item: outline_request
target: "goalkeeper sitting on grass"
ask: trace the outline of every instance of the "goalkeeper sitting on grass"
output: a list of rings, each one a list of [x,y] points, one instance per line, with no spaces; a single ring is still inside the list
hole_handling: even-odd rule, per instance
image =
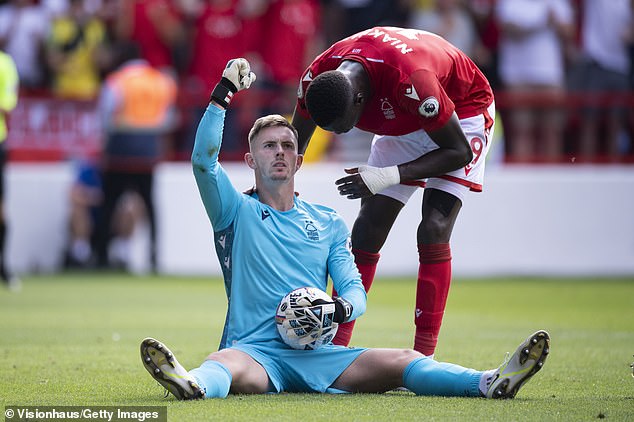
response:
[[[325,290],[329,275],[339,296],[330,301],[321,298],[301,309],[286,308],[286,337],[302,345],[319,338],[322,326],[306,325],[305,318],[295,317],[310,312],[338,324],[355,319],[365,311],[366,296],[349,247],[349,231],[340,216],[332,209],[302,201],[294,192],[294,176],[302,164],[303,155],[298,154],[297,131],[280,115],[271,115],[258,119],[249,133],[249,152],[245,154],[245,162],[255,173],[255,187],[250,193],[241,193],[234,188],[218,160],[226,109],[235,93],[249,87],[256,78],[245,59],[236,59],[229,62],[211,96],[211,101],[198,127],[192,158],[193,170],[202,200],[214,230],[216,251],[222,267],[228,300],[228,312],[219,350],[210,354],[198,368],[186,371],[166,346],[155,339],[147,338],[141,344],[141,360],[150,374],[178,399],[224,398],[230,393],[320,392],[381,392],[403,387],[419,395],[460,396],[499,398],[513,398],[520,387],[542,367],[549,351],[549,335],[544,331],[538,331],[527,338],[501,367],[486,371],[478,371],[447,363],[440,363],[413,350],[350,348],[329,343],[313,350],[296,350],[287,345],[278,333],[275,318],[277,306],[285,295],[296,288],[307,286]]]

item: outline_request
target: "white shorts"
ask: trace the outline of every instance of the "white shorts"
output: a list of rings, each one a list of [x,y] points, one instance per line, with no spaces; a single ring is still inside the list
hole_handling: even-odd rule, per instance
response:
[[[388,196],[406,204],[409,199],[418,187],[433,188],[447,192],[457,197],[462,201],[467,191],[482,192],[485,164],[485,159],[488,152],[494,129],[495,104],[493,102],[484,114],[460,120],[460,124],[473,151],[473,160],[466,166],[441,176],[393,186],[385,189],[378,193]],[[423,129],[401,136],[389,136],[375,135],[368,160],[369,165],[377,167],[385,167],[409,162],[438,148],[438,147]]]

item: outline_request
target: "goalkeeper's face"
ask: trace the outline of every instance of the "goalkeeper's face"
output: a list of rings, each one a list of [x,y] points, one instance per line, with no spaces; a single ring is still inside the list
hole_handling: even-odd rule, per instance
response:
[[[262,129],[251,143],[250,150],[245,157],[246,162],[256,173],[256,177],[266,180],[284,181],[292,179],[302,163],[303,156],[298,154],[297,140],[294,134],[289,128],[282,126],[274,126]]]

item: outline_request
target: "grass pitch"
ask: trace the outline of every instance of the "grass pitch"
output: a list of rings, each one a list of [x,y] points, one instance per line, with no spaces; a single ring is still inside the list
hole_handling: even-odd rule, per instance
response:
[[[140,362],[138,347],[143,338],[150,335],[166,342],[186,368],[198,366],[208,353],[217,349],[226,310],[224,287],[219,279],[156,277],[88,273],[25,278],[23,290],[14,294],[0,288],[0,405],[63,406],[167,406],[169,421],[222,420],[328,421],[435,420],[546,420],[634,420],[634,379],[629,365],[634,361],[634,279],[524,279],[456,280],[452,285],[436,358],[480,369],[498,367],[507,351],[511,352],[533,331],[546,328],[551,334],[551,353],[543,370],[528,383],[513,401],[492,401],[483,399],[418,397],[406,392],[353,395],[293,394],[242,396],[195,402],[176,402],[173,397],[163,398],[163,389],[151,379]],[[367,313],[358,321],[352,344],[373,347],[412,347],[415,281],[400,279],[377,279],[369,298]]]

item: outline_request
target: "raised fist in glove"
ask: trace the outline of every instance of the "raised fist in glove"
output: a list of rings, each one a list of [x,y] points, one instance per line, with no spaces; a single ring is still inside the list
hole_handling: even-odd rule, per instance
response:
[[[226,109],[230,103],[235,93],[244,89],[248,89],[256,79],[256,75],[251,71],[249,62],[243,58],[238,58],[229,60],[222,74],[221,79],[212,92],[211,99]]]

